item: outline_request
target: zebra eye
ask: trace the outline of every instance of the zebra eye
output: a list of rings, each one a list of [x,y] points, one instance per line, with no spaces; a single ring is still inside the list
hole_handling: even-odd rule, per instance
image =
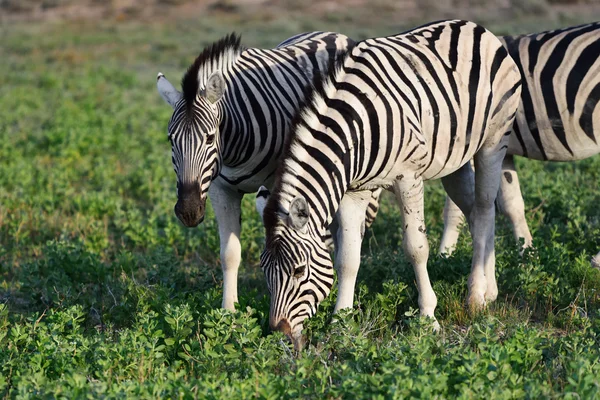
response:
[[[206,144],[208,145],[212,145],[215,139],[216,134],[208,134],[206,138]]]
[[[304,274],[306,267],[304,264],[303,266],[299,266],[295,268],[294,273],[294,277],[296,278],[300,278]]]

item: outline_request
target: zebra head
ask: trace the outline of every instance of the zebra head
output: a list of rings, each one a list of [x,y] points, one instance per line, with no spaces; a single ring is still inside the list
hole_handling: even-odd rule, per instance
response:
[[[318,305],[330,292],[334,279],[332,261],[326,244],[310,218],[310,208],[304,197],[296,197],[290,203],[288,213],[279,211],[275,199],[268,201],[269,191],[261,186],[257,195],[256,206],[264,221],[267,233],[265,249],[261,255],[261,264],[271,296],[269,321],[271,329],[281,331],[289,337],[297,350],[301,350],[303,343],[302,333],[303,321],[316,313]]]
[[[217,105],[223,95],[225,88],[225,82],[222,74],[218,70],[208,77],[205,87],[194,92],[192,96],[177,91],[161,72],[157,76],[157,88],[163,99],[173,107],[174,111],[168,125],[168,137],[172,147],[172,161],[177,177],[177,193],[178,199],[174,209],[175,213],[182,223],[189,227],[195,227],[204,220],[206,197],[211,181],[218,176],[221,166],[221,159],[219,129],[219,125],[221,118],[221,108]]]

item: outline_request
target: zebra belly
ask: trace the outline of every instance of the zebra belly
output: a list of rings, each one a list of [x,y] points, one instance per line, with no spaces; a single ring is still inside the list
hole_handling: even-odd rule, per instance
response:
[[[546,161],[575,161],[587,158],[600,153],[600,142],[587,136],[576,123],[561,124],[554,127],[546,125],[538,125],[532,124],[531,128],[521,120],[519,122],[519,129],[511,134],[507,154],[522,156],[531,159]],[[600,126],[600,119],[599,117],[596,126]]]
[[[219,176],[219,177],[212,182],[218,184],[226,188],[243,193],[255,193],[261,186],[265,186],[270,189],[274,183],[275,173],[275,168],[266,168],[258,173],[248,177],[248,169],[242,168],[229,168],[224,165]]]

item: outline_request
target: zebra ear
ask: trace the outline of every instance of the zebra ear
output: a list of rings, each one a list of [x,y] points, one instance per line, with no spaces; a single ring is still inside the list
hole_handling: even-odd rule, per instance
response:
[[[223,76],[220,71],[214,71],[209,77],[206,84],[205,95],[208,101],[214,104],[215,103],[222,98],[225,88],[225,80]]]
[[[300,196],[293,199],[290,204],[290,208],[288,218],[288,225],[292,227],[297,230],[301,230],[307,225],[309,216],[309,205],[303,197]]]
[[[181,100],[182,96],[181,92],[177,91],[174,87],[165,77],[160,71],[157,77],[157,88],[159,93],[164,100],[174,108],[175,108],[176,104]]]
[[[256,208],[262,219],[263,215],[264,209],[267,203],[270,194],[269,190],[264,186],[261,186],[258,191],[256,195],[256,199],[255,204],[256,204]]]

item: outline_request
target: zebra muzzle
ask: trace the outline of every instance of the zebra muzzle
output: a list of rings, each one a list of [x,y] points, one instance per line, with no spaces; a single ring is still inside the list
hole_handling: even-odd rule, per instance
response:
[[[192,188],[187,185],[182,185],[178,191],[178,200],[174,208],[175,213],[179,220],[187,227],[195,227],[201,223],[204,220],[206,199],[201,198],[199,187],[195,184]]]
[[[292,343],[296,351],[301,351],[304,346],[305,341],[301,333],[301,329],[293,333],[289,323],[286,319],[281,319],[276,325],[271,322],[271,329],[275,331],[279,331],[285,334]]]

